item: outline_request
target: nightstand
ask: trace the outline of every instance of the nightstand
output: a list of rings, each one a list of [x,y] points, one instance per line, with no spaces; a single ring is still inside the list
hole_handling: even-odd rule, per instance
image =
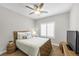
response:
[[[14,42],[13,41],[9,41],[8,45],[7,46],[7,52],[8,54],[12,53],[16,51],[16,46]]]

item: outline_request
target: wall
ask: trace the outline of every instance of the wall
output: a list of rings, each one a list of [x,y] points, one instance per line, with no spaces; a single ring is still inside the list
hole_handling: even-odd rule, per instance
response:
[[[75,3],[77,4],[73,4],[70,14],[70,30],[78,30],[79,32],[79,3]]]
[[[9,10],[5,8],[0,6],[0,52],[4,51],[5,50],[8,43],[8,41],[13,40],[13,31],[27,30],[32,30],[33,26],[34,28],[34,24],[33,19],[32,21],[29,17],[28,19],[27,17],[14,12]]]
[[[69,26],[69,12],[67,13],[60,14],[58,15],[52,16],[38,20],[36,20],[36,29],[38,34],[40,34],[40,25],[41,23],[50,22],[55,22],[55,39],[52,39],[52,42],[56,44],[58,44],[62,41],[66,41],[67,37],[66,39],[66,31],[68,30]]]

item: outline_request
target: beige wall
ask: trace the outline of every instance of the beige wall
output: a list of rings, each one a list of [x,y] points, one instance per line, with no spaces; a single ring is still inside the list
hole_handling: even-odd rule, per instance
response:
[[[75,4],[73,4],[70,14],[70,30],[78,30],[79,32],[79,3]]]
[[[33,20],[32,20],[27,17],[23,15],[21,15],[12,11],[7,9],[0,6],[0,52],[4,51],[5,49],[6,51],[6,47],[8,43],[8,41],[13,40],[13,31],[20,30],[32,30],[32,29],[34,25]]]
[[[66,41],[67,37],[66,38],[67,32],[66,32],[69,28],[69,12],[61,14],[53,16],[52,16],[38,20],[36,22],[36,29],[38,29],[38,31],[37,31],[40,36],[40,25],[41,23],[50,22],[55,22],[55,39],[52,39],[52,42],[56,44],[58,44],[62,41]]]

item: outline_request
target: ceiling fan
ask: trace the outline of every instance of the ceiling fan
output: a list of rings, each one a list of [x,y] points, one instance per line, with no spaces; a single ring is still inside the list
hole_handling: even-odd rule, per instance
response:
[[[34,4],[33,7],[28,6],[24,6],[26,7],[32,10],[34,10],[30,13],[29,14],[29,15],[34,14],[39,14],[44,13],[48,13],[48,11],[46,11],[42,10],[42,9],[44,5],[44,3],[36,3],[38,4]]]

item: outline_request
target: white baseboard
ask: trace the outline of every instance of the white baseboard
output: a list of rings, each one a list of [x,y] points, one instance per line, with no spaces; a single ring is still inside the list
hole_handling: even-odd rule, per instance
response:
[[[52,45],[58,46],[60,45],[56,43],[52,43]]]
[[[7,51],[5,49],[4,51],[0,51],[0,55],[1,55]]]

